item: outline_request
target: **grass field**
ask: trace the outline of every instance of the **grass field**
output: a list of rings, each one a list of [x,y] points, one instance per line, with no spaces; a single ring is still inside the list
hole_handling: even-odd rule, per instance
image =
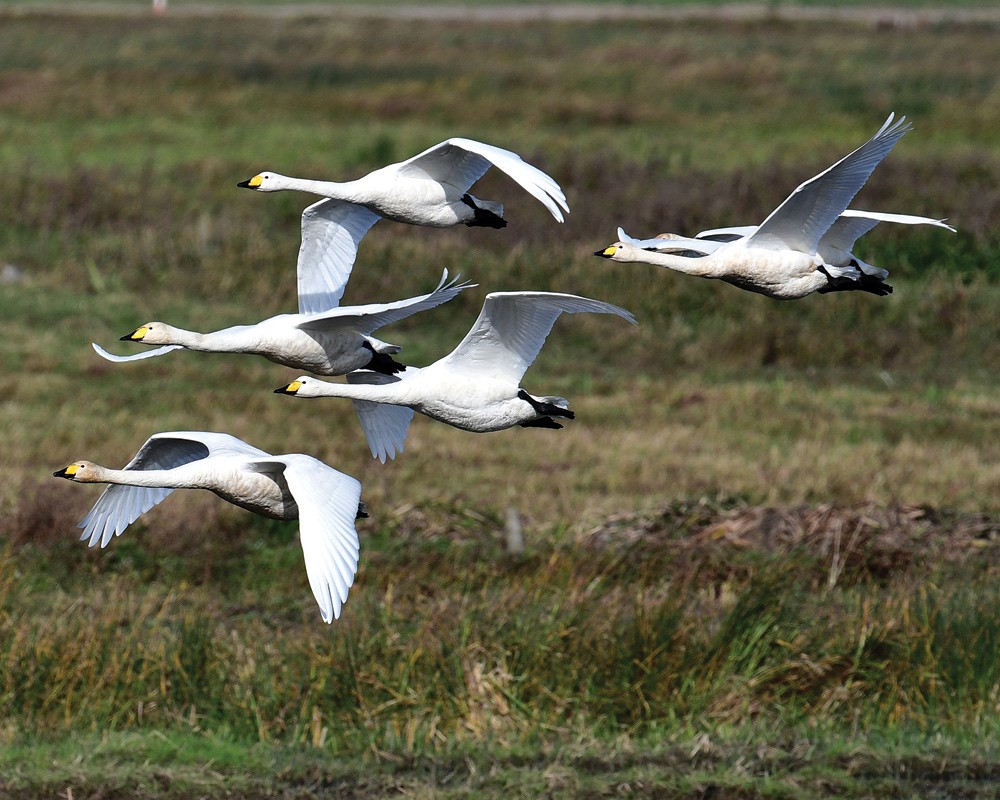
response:
[[[0,793],[13,797],[375,796],[456,797],[993,797],[1000,778],[1000,380],[1000,102],[995,28],[963,25],[907,29],[764,22],[454,24],[310,17],[275,20],[0,13],[1,306],[0,441],[8,478],[0,488]],[[298,220],[306,195],[242,193],[234,184],[262,169],[312,176],[354,176],[458,134],[512,148],[559,180],[573,210],[564,226],[501,175],[487,174],[475,194],[504,201],[511,224],[505,231],[415,229],[382,222],[365,238],[344,302],[385,301],[429,290],[445,266],[480,284],[451,303],[383,331],[417,366],[445,354],[471,325],[487,291],[526,288],[576,292],[629,307],[641,324],[583,314],[561,320],[525,380],[528,391],[568,396],[578,417],[563,430],[472,435],[417,418],[402,456],[386,466],[372,460],[349,403],[289,401],[270,392],[298,374],[256,358],[187,353],[121,366],[99,360],[88,343],[134,352],[116,338],[153,318],[204,331],[293,309]],[[74,527],[99,493],[49,476],[77,457],[120,467],[153,431],[226,430],[272,452],[308,452],[361,479],[371,518],[360,523],[361,567],[340,621],[323,626],[308,589],[294,524],[268,522],[198,493],[178,493],[99,553],[75,541]],[[853,205],[948,218],[959,232],[881,226],[861,241],[859,256],[892,271],[893,296],[825,295],[782,304],[725,285],[593,258],[621,225],[637,236],[758,222],[792,189],[871,136],[891,110],[915,123]],[[513,508],[524,523],[525,553],[506,552],[504,520]]]

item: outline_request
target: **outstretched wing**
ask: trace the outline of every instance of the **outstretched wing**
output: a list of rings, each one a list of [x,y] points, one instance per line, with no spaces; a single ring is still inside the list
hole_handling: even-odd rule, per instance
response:
[[[833,224],[868,179],[875,168],[888,154],[897,142],[910,128],[903,117],[893,123],[894,115],[890,114],[880,130],[866,143],[821,173],[800,185],[782,204],[771,213],[748,240],[748,246],[770,249],[791,249],[807,253],[815,253],[820,239]]]
[[[355,399],[353,403],[372,455],[383,463],[388,459],[394,459],[397,453],[402,452],[410,423],[415,413],[410,407]],[[417,368],[407,367],[405,371],[396,375],[387,375],[367,370],[359,370],[349,373],[346,377],[349,384],[381,384],[394,383],[417,372]]]
[[[119,535],[142,514],[161,502],[172,492],[174,488],[158,488],[110,484],[78,526],[84,530],[79,539],[87,540],[90,547],[97,545],[106,546],[113,537]],[[199,432],[171,432],[156,434],[149,438],[126,466],[124,470],[166,470],[209,457],[212,453],[224,450],[247,451],[266,454],[228,435]]]
[[[348,327],[367,336],[384,326],[401,320],[419,312],[430,309],[449,301],[465,289],[474,287],[478,284],[467,283],[458,283],[460,276],[456,276],[452,281],[448,282],[448,272],[446,268],[437,287],[430,293],[390,303],[343,307],[310,317],[298,323],[297,327],[304,330],[326,330],[337,327]]]
[[[557,221],[564,222],[563,211],[570,213],[564,193],[554,179],[542,171],[526,162],[516,153],[484,143],[462,138],[451,138],[401,163],[398,168],[398,175],[426,178],[455,187],[464,193],[493,165],[504,172],[546,207]]]
[[[263,472],[281,472],[299,511],[300,542],[302,547],[308,580],[324,621],[328,623],[339,617],[358,567],[359,557],[359,541],[355,526],[361,493],[361,484],[355,479],[334,469],[312,457],[300,453],[264,458],[252,465]]]
[[[182,345],[169,345],[156,348],[135,354],[125,356],[113,354],[105,350],[96,343],[92,343],[93,349],[103,358],[112,362],[118,363],[141,360],[154,357],[160,356],[177,349],[184,349]]]
[[[609,303],[568,294],[524,291],[488,294],[482,310],[474,326],[455,349],[441,361],[464,373],[505,379],[519,383],[524,373],[537,356],[559,314],[583,312],[615,314],[635,324],[635,319],[630,312]]]
[[[320,313],[338,306],[351,273],[361,239],[380,217],[365,207],[335,199],[324,199],[309,206],[303,211],[301,221],[301,241],[297,264],[299,313],[308,314]]]

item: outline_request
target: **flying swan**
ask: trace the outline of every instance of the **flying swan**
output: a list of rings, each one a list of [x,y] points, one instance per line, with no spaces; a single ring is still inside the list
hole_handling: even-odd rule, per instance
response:
[[[409,368],[393,376],[363,370],[347,374],[347,384],[321,381],[304,376],[274,391],[299,397],[344,397],[352,399],[373,456],[383,462],[401,452],[414,411],[461,429],[474,432],[498,431],[518,425],[525,427],[562,428],[554,418],[575,418],[565,398],[531,395],[519,386],[522,376],[537,356],[560,313],[586,312],[615,314],[635,324],[633,314],[612,304],[568,294],[524,291],[487,294],[482,311],[470,331],[451,353],[423,369]]]
[[[881,128],[869,141],[818,175],[802,184],[759,225],[709,231],[691,239],[680,238],[674,245],[684,253],[654,252],[640,246],[652,240],[620,241],[594,254],[622,262],[640,261],[705,278],[721,279],[738,287],[778,299],[796,299],[814,292],[860,290],[879,295],[891,294],[892,288],[884,282],[889,272],[867,264],[850,253],[855,241],[882,221],[946,225],[936,220],[913,216],[847,211],[847,206],[899,139],[910,129],[904,117],[895,122],[891,113]],[[702,238],[715,236],[726,241],[706,244]]]
[[[160,322],[147,322],[120,340],[163,346],[151,351],[127,356],[113,355],[93,342],[94,350],[104,358],[117,363],[159,356],[180,348],[205,352],[257,354],[277,363],[321,375],[334,376],[365,368],[390,375],[405,368],[391,357],[402,349],[380,340],[371,335],[379,328],[449,301],[462,291],[476,284],[458,283],[458,277],[448,283],[448,270],[444,271],[438,286],[431,293],[391,303],[341,307],[318,313],[281,314],[255,324],[235,326],[208,333],[189,331]]]
[[[75,462],[52,474],[80,483],[111,483],[79,525],[84,530],[81,539],[102,547],[145,512],[165,499],[176,488],[206,488],[229,502],[266,517],[284,520],[299,519],[301,541],[308,579],[325,623],[338,618],[357,570],[360,547],[354,519],[367,516],[364,504],[360,502],[361,486],[358,481],[305,454],[271,455],[225,433],[181,431],[153,434],[123,470],[109,469],[85,460]]]
[[[516,153],[487,144],[463,138],[451,138],[405,161],[380,168],[356,180],[344,182],[322,181],[289,177],[273,172],[262,172],[236,186],[259,191],[299,190],[328,198],[324,214],[339,229],[329,237],[336,245],[336,257],[340,269],[350,273],[361,239],[380,218],[416,225],[444,228],[460,224],[498,228],[506,227],[502,203],[478,199],[468,191],[493,165],[504,172],[544,205],[557,221],[562,222],[569,208],[563,191],[550,176],[524,161]]]
[[[952,232],[957,230],[944,220],[920,216],[849,209],[843,212],[819,241],[817,253],[826,265],[838,267],[853,267],[884,280],[888,277],[888,271],[865,262],[852,252],[856,241],[875,228],[880,222],[941,227]],[[661,234],[652,239],[639,240],[629,236],[620,226],[617,231],[619,243],[649,251],[673,253],[695,258],[710,254],[726,243],[747,237],[757,231],[760,226],[736,226],[701,231],[692,238],[679,236],[671,233]],[[837,290],[832,287],[818,289],[819,294]],[[604,255],[606,251],[600,251],[594,255]]]

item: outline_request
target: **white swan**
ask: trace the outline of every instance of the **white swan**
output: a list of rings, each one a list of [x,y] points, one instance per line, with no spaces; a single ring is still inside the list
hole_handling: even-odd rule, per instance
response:
[[[865,262],[852,252],[856,241],[883,222],[900,224],[937,226],[956,233],[956,229],[944,220],[913,215],[847,209],[843,212],[818,242],[817,253],[825,265],[840,267],[855,267],[868,275],[875,276],[884,281],[888,276],[888,271]],[[619,243],[633,246],[648,251],[681,254],[687,257],[701,257],[714,252],[725,243],[748,237],[757,231],[760,226],[739,226],[705,230],[690,238],[669,233],[642,240],[631,237],[620,226],[617,231]],[[826,289],[818,289],[820,293],[835,290],[832,286]],[[600,251],[594,255],[605,255],[605,251]]]
[[[349,274],[361,240],[370,228],[381,218],[422,226],[449,227],[460,224],[501,228],[506,225],[501,202],[479,200],[468,192],[492,165],[498,167],[544,205],[557,221],[562,222],[569,208],[563,191],[550,176],[524,161],[516,153],[465,138],[450,138],[405,161],[380,168],[356,180],[344,182],[322,181],[289,177],[272,172],[262,172],[236,185],[258,191],[299,190],[329,198],[323,214],[340,229],[328,236],[336,245],[335,256],[342,270]]]
[[[193,332],[158,322],[148,322],[125,336],[121,340],[163,346],[151,351],[127,356],[112,355],[95,343],[93,347],[100,356],[115,362],[133,361],[158,356],[180,348],[207,352],[256,354],[283,365],[327,376],[342,375],[357,369],[366,368],[389,374],[402,370],[403,366],[391,357],[402,348],[381,341],[371,336],[378,328],[449,301],[462,291],[476,284],[458,283],[458,277],[448,283],[448,271],[444,270],[440,283],[428,294],[390,303],[334,308],[322,313],[277,315],[256,324],[235,326],[209,333]]]
[[[818,175],[802,184],[756,228],[722,229],[738,237],[722,243],[698,259],[670,253],[646,251],[621,241],[594,254],[618,261],[641,261],[701,277],[721,279],[738,287],[778,299],[796,299],[814,292],[861,290],[880,295],[890,294],[892,288],[883,282],[888,273],[852,258],[846,264],[826,263],[818,251],[821,240],[833,227],[875,168],[910,127],[904,117],[895,122],[891,113],[880,130],[866,143]],[[846,223],[829,241],[830,247],[846,242],[855,231]]]
[[[300,521],[300,538],[309,582],[325,623],[339,617],[358,566],[359,543],[354,520],[366,515],[358,481],[304,454],[271,455],[227,434],[190,431],[154,433],[122,470],[109,469],[87,461],[77,461],[52,474],[80,483],[111,483],[79,525],[84,530],[80,540],[103,547],[142,514],[166,498],[176,488],[206,488],[231,503],[269,518]]]
[[[393,377],[364,370],[348,374],[346,384],[324,382],[304,376],[274,391],[300,397],[345,397],[353,400],[373,456],[384,462],[401,451],[414,410],[461,429],[474,432],[499,431],[513,426],[555,428],[562,426],[552,418],[574,418],[565,398],[529,395],[519,384],[525,372],[536,357],[560,313],[590,312],[615,314],[635,324],[634,318],[628,311],[608,303],[567,294],[525,291],[488,294],[476,323],[452,352],[424,369],[409,368]]]

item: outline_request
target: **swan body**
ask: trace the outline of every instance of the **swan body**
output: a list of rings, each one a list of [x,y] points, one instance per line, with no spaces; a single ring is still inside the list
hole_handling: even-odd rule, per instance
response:
[[[193,332],[158,322],[147,322],[121,340],[162,346],[148,352],[125,356],[117,356],[109,353],[95,343],[92,347],[104,358],[117,362],[137,360],[158,356],[180,348],[207,352],[256,354],[283,365],[325,376],[342,375],[357,369],[368,368],[391,374],[404,368],[390,357],[402,349],[371,336],[378,328],[449,301],[460,292],[475,285],[458,282],[458,277],[449,282],[446,269],[437,287],[427,294],[391,303],[341,307],[318,313],[277,315],[256,324],[236,326],[209,333]]]
[[[442,228],[460,224],[498,228],[506,226],[501,202],[480,200],[469,193],[472,186],[494,165],[542,203],[557,221],[562,222],[569,209],[564,193],[553,178],[520,158],[516,153],[491,145],[463,138],[450,138],[407,160],[380,168],[358,179],[344,182],[312,180],[286,176],[273,172],[261,172],[237,186],[263,192],[298,190],[328,198],[310,208],[321,214],[331,227],[323,232],[329,263],[326,268],[330,274],[350,273],[362,238],[378,220],[384,218],[403,223]]]
[[[913,215],[847,209],[843,212],[819,241],[817,253],[825,264],[840,267],[854,266],[867,274],[879,277],[883,280],[888,276],[888,271],[865,262],[851,252],[857,240],[883,222],[914,225],[928,225],[943,228],[952,232],[957,230],[944,220]],[[707,230],[697,233],[693,239],[670,233],[661,234],[654,238],[641,240],[630,237],[620,226],[617,232],[620,241],[648,251],[681,253],[689,257],[701,257],[715,251],[725,243],[750,236],[757,231],[759,226],[739,226]]]
[[[574,418],[566,398],[530,395],[519,385],[524,373],[537,356],[559,314],[583,312],[615,314],[635,324],[634,316],[613,304],[567,294],[540,292],[506,292],[488,294],[478,320],[452,353],[423,369],[408,368],[392,376],[369,371],[348,373],[346,384],[324,382],[304,376],[275,391],[304,398],[331,396],[352,398],[373,456],[384,462],[401,451],[414,411],[461,429],[474,432],[492,432],[515,426],[561,428],[555,418]]]
[[[874,212],[853,212],[863,216],[852,216],[846,207],[901,137],[910,129],[904,117],[895,122],[891,113],[879,131],[867,142],[823,172],[802,184],[759,225],[703,232],[705,239],[723,239],[706,244],[702,238],[666,237],[667,249],[681,250],[683,254],[647,250],[629,241],[620,241],[594,254],[620,262],[640,261],[698,276],[722,280],[744,289],[778,299],[796,299],[814,292],[860,290],[883,296],[893,290],[884,281],[889,272],[860,261],[850,251],[856,239],[882,221],[902,222],[919,218],[922,223],[944,224],[907,215],[880,215]]]
[[[230,503],[266,517],[284,520],[299,520],[301,540],[309,582],[326,623],[339,616],[358,566],[359,544],[354,519],[365,515],[360,482],[305,454],[271,455],[227,434],[195,431],[161,432],[150,437],[123,469],[111,469],[86,461],[77,461],[53,474],[79,483],[110,483],[79,526],[84,530],[80,540],[103,547],[141,515],[162,501],[176,488],[208,489]]]

